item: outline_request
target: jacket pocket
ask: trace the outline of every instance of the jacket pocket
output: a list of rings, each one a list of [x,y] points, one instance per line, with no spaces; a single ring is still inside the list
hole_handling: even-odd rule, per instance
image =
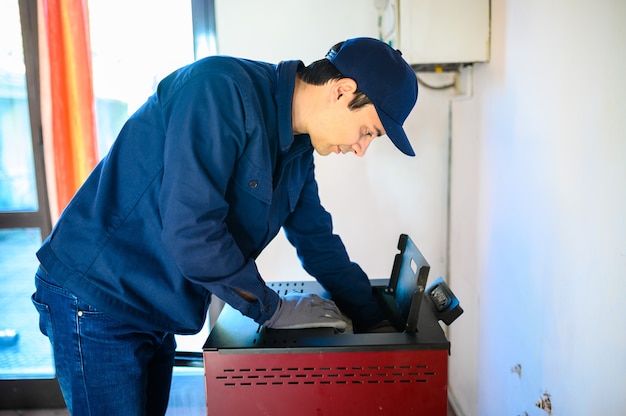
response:
[[[36,309],[39,313],[39,329],[45,336],[49,336],[50,332],[51,324],[50,309],[48,305],[41,302],[36,299],[36,293],[31,296],[31,300]]]
[[[243,191],[248,195],[253,197],[266,204],[271,204],[272,200],[272,189],[273,191],[272,176],[268,172],[255,166],[247,158],[243,158],[238,165],[234,177],[234,183],[239,191]]]

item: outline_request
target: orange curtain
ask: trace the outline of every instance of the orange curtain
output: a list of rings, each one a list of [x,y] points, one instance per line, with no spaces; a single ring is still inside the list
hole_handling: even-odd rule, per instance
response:
[[[44,151],[46,155],[47,173],[52,219],[57,218],[60,213],[86,178],[97,162],[97,150],[89,25],[87,0],[40,0],[40,54],[42,85],[42,112],[44,116]]]

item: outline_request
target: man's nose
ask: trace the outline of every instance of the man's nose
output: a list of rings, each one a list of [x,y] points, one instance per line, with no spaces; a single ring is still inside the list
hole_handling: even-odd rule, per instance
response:
[[[370,144],[373,139],[373,137],[369,136],[363,136],[358,142],[353,145],[353,151],[357,157],[363,157],[368,149]]]

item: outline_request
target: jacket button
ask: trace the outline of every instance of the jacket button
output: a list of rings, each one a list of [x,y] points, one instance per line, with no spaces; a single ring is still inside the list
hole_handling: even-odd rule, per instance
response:
[[[258,187],[258,181],[256,180],[252,180],[250,181],[249,182],[249,187],[254,189]]]

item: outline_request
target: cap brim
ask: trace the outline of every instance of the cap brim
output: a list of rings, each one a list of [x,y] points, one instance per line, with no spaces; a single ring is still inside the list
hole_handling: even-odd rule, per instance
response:
[[[413,150],[409,140],[402,126],[397,123],[383,112],[380,109],[376,108],[378,115],[385,130],[386,134],[391,140],[396,147],[403,153],[409,156],[416,156]]]

